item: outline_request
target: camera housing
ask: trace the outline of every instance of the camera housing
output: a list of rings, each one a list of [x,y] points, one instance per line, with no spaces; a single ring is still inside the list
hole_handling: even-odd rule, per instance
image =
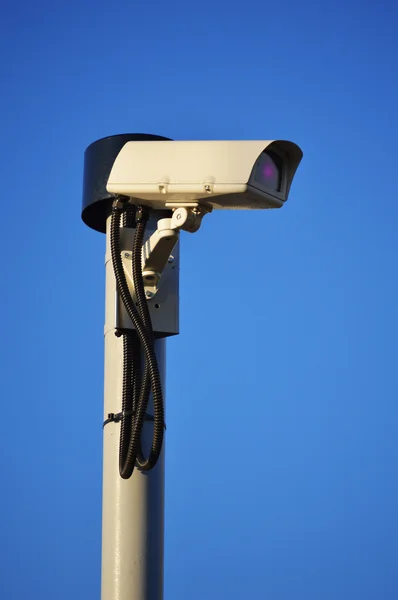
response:
[[[208,205],[210,209],[259,209],[280,208],[287,199],[293,178],[303,155],[301,149],[292,142],[281,140],[254,141],[159,141],[127,141],[116,157],[110,172],[106,187],[108,193],[128,196],[133,204],[144,204],[156,209],[166,209],[203,204]]]

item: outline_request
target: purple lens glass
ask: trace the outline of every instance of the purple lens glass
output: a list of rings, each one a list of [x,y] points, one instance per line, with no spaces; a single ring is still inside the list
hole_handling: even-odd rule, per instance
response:
[[[254,178],[256,182],[276,191],[280,191],[281,187],[283,162],[280,156],[271,152],[263,152],[259,159]]]

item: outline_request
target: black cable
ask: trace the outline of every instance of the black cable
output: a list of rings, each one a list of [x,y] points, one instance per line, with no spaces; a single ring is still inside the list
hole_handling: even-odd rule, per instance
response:
[[[140,387],[140,368],[137,369],[137,365],[134,354],[136,353],[137,344],[133,337],[135,332],[129,331],[123,331],[123,367],[122,390],[122,415],[120,429],[119,460],[119,471],[122,472],[126,464],[128,446],[132,424],[133,413],[135,408],[134,403],[134,389],[136,386]]]
[[[122,410],[116,422],[120,422],[119,467],[120,474],[124,471],[127,457],[127,452],[132,426],[132,418],[135,407],[134,403],[137,396],[137,388],[140,389],[141,371],[141,360],[139,342],[135,333],[130,330],[123,330],[123,368],[122,391]],[[123,227],[130,228],[134,226],[134,214],[132,205],[125,204],[123,215]],[[108,416],[107,422],[111,421]],[[116,420],[114,414],[112,419]]]
[[[136,331],[131,333],[132,339],[125,332],[123,337],[124,349],[124,364],[122,402],[122,417],[119,460],[119,469],[121,477],[127,479],[132,475],[135,465],[146,471],[152,469],[158,461],[162,448],[164,432],[164,412],[162,388],[159,369],[154,347],[154,337],[142,279],[142,261],[141,256],[145,230],[149,215],[147,208],[138,210],[133,250],[133,277],[138,307],[131,296],[123,268],[120,243],[120,228],[121,216],[125,209],[124,204],[117,200],[113,203],[110,236],[112,261],[119,294]],[[151,390],[152,391],[154,410],[154,426],[152,443],[148,458],[144,458],[141,451],[141,437]],[[142,351],[144,363],[142,381],[140,376],[141,358],[138,354],[139,345]],[[125,223],[128,217],[124,217]],[[133,342],[136,335],[136,343]]]
[[[148,406],[151,387],[154,389],[153,396],[154,421],[153,442],[152,446],[153,450],[149,455],[148,459],[145,459],[141,451],[140,444],[136,462],[137,466],[143,471],[150,470],[156,463],[160,454],[162,446],[164,433],[164,406],[161,386],[159,386],[160,394],[154,393],[157,391],[151,383],[150,365],[145,361],[140,397],[137,406],[140,407],[142,402],[142,410]],[[136,228],[133,245],[132,260],[132,266],[133,282],[139,313],[145,326],[151,337],[152,343],[154,347],[154,337],[150,314],[145,295],[144,285],[142,275],[142,248],[144,241],[145,231],[150,214],[148,209],[144,207],[137,210],[136,217]]]

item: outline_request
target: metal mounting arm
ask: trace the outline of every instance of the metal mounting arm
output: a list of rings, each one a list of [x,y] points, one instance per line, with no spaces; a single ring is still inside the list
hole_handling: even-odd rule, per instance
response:
[[[151,236],[144,245],[142,250],[143,278],[147,295],[151,297],[156,294],[161,276],[168,262],[172,252],[179,238],[179,233],[181,229],[192,233],[197,231],[200,227],[203,216],[211,211],[211,207],[203,206],[196,206],[198,207],[188,208],[183,207],[175,209],[171,218],[158,220],[157,230]]]

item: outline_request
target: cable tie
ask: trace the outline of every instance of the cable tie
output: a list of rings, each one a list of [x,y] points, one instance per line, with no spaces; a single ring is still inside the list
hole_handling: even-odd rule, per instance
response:
[[[121,421],[123,417],[131,416],[135,416],[135,411],[129,410],[125,411],[122,411],[118,413],[110,413],[109,412],[108,417],[103,423],[103,429],[107,424],[112,422],[117,423]],[[145,414],[144,420],[154,422],[154,416],[149,414]],[[164,428],[166,431],[166,425],[164,422]]]

